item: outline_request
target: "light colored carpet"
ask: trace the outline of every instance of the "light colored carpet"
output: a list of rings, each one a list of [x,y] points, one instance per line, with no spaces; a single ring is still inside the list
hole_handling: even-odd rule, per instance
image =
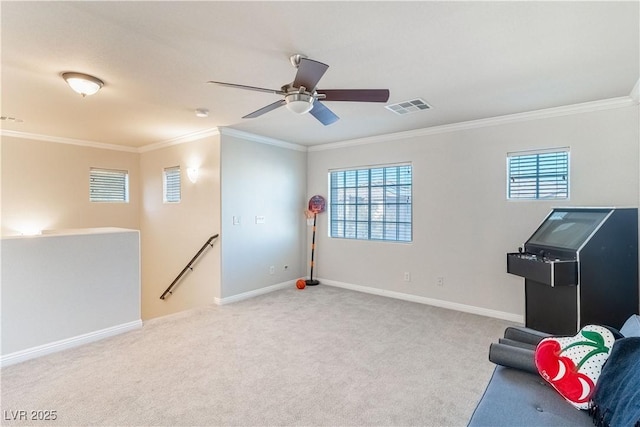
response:
[[[142,329],[105,340],[5,368],[1,372],[3,425],[241,425],[245,426],[282,425],[362,426],[394,425],[457,426],[466,424],[490,377],[494,365],[487,361],[488,345],[500,336],[509,322],[321,285],[303,290],[287,289],[226,306],[210,306],[147,322]],[[49,423],[40,421],[16,422],[6,420],[8,413],[19,410],[56,410],[57,420]]]

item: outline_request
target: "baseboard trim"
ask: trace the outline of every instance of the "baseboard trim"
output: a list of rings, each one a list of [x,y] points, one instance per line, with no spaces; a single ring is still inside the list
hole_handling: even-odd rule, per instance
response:
[[[516,314],[494,310],[442,300],[387,290],[342,282],[319,278],[321,284],[382,296],[444,308],[468,313],[510,321],[517,323],[524,324],[524,316]]]
[[[288,281],[284,282],[262,288],[223,298],[214,298],[215,304],[219,305],[223,305],[232,303],[252,298],[258,296],[286,288],[294,285],[294,281]]]
[[[96,331],[46,344],[11,353],[0,357],[0,367],[5,367],[39,357],[86,344],[127,332],[141,328],[143,324],[141,320],[134,321],[122,324]]]

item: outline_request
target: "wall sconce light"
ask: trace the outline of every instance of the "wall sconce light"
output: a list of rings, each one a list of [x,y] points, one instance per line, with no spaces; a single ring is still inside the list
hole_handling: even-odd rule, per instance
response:
[[[191,167],[187,169],[187,174],[188,178],[192,183],[196,183],[197,179],[198,179],[199,169],[196,167]]]
[[[95,94],[104,84],[103,81],[93,76],[81,73],[71,72],[62,73],[62,76],[67,83],[74,91],[83,96]]]

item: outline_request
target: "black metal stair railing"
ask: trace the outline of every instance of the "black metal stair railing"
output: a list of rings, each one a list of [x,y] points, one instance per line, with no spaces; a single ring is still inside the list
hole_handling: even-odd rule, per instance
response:
[[[172,294],[172,288],[178,283],[185,273],[189,270],[193,270],[192,266],[195,262],[205,250],[208,246],[213,247],[212,241],[217,238],[218,238],[219,234],[214,234],[216,235],[211,236],[191,260],[185,267],[178,275],[160,297],[160,299],[164,300],[167,294]]]

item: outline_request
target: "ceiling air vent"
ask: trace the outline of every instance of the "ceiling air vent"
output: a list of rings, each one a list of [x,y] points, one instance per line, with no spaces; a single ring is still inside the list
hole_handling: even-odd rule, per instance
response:
[[[432,107],[420,98],[415,99],[411,100],[389,105],[385,106],[385,108],[399,115],[403,115],[411,113],[419,112],[419,111],[431,109]]]
[[[23,121],[23,120],[18,118],[7,116],[0,116],[0,120],[3,121],[5,121],[17,123],[22,123]]]

